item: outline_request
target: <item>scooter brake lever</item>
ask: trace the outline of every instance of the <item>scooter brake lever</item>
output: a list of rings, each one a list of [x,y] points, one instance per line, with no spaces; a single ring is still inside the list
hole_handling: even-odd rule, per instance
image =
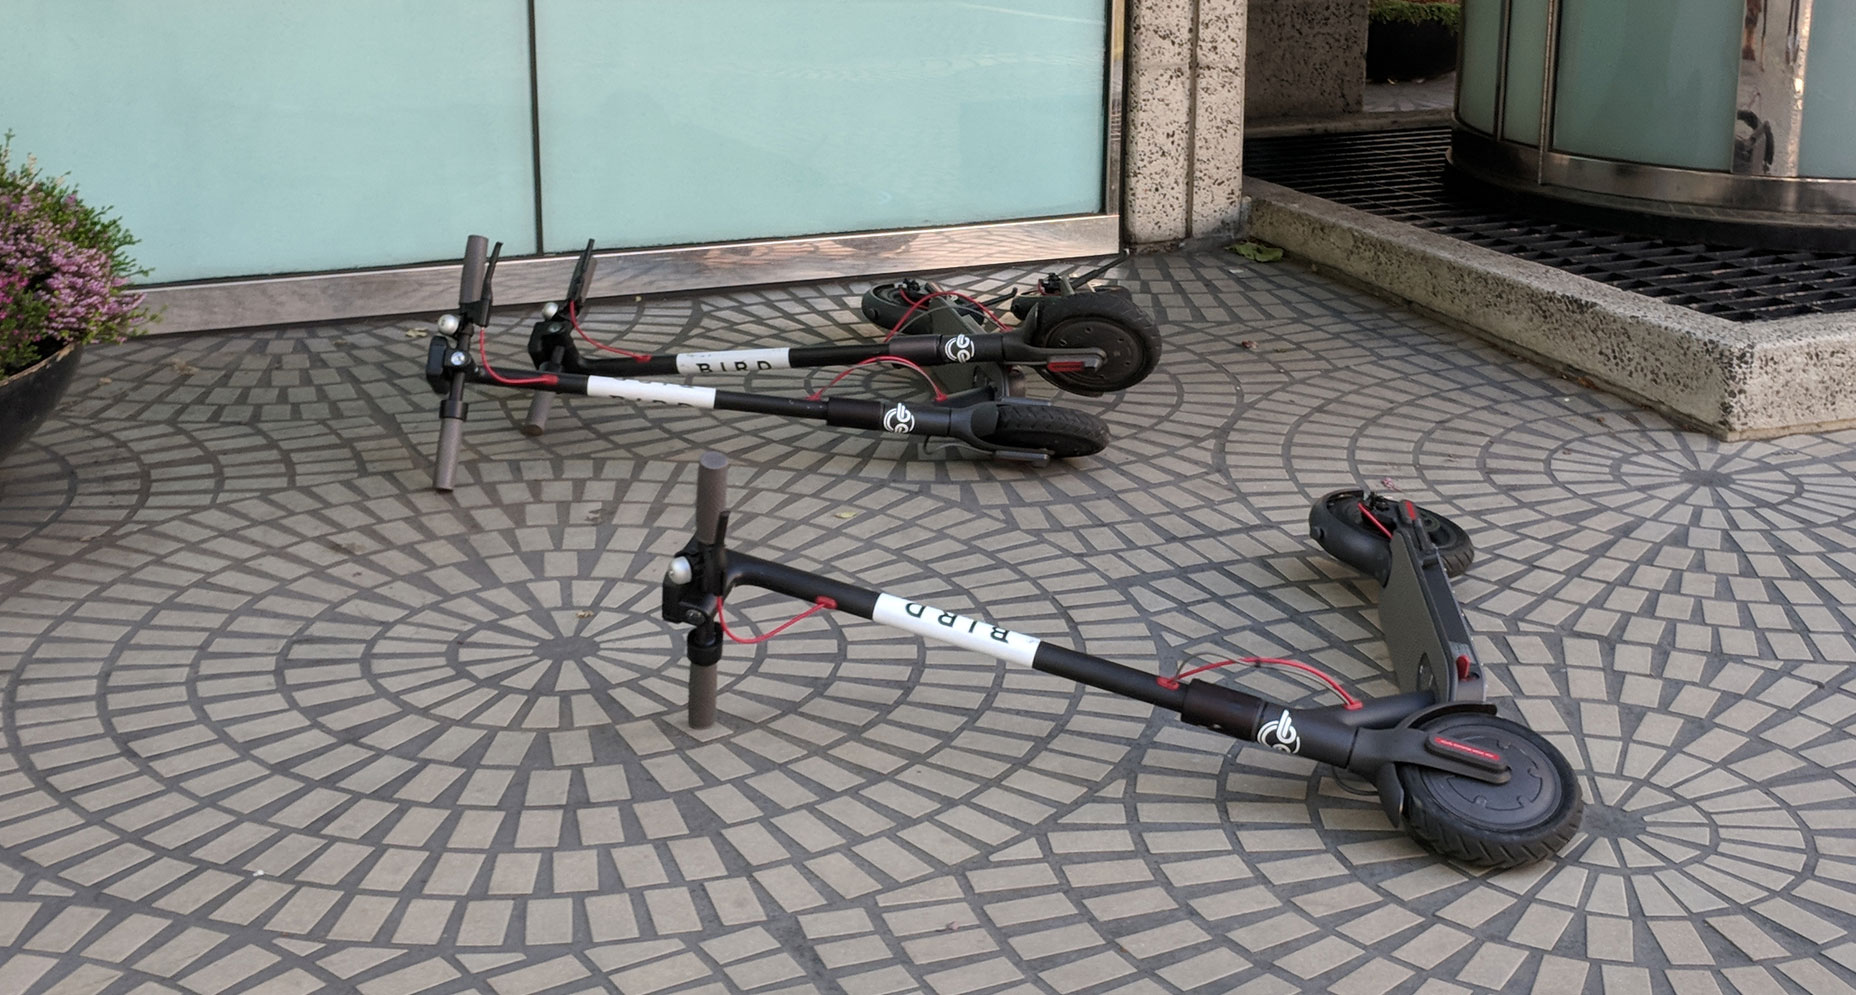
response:
[[[1089,271],[1078,277],[1073,278],[1077,284],[1087,284],[1106,274],[1109,270],[1126,261],[1130,258],[1130,252],[1123,251],[1118,253],[1107,262],[1096,268]]]

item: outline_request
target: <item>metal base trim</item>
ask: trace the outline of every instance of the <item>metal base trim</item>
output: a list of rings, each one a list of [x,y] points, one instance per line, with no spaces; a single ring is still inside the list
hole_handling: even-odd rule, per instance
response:
[[[1734,222],[1856,229],[1856,180],[1742,175],[1612,160],[1552,151],[1542,154],[1533,146],[1499,140],[1470,128],[1459,119],[1452,132],[1449,160],[1455,168],[1486,183],[1553,198],[1642,213],[1728,223]]]
[[[1003,264],[1113,254],[1120,248],[1120,215],[1105,214],[908,230],[602,252],[591,297],[675,292]],[[384,269],[166,285],[145,288],[149,307],[163,316],[149,331],[166,333],[347,320],[450,310],[456,305],[458,263],[435,263]],[[569,255],[503,259],[495,274],[494,291],[497,304],[540,304],[564,294],[576,257]]]

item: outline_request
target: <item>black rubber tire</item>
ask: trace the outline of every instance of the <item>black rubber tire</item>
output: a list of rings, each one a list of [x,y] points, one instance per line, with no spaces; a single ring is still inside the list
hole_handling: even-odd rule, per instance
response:
[[[1419,505],[1418,516],[1431,542],[1438,548],[1447,576],[1455,577],[1465,573],[1473,563],[1475,553],[1472,539],[1462,527],[1440,513]],[[1342,528],[1348,531],[1348,536],[1338,538],[1358,543],[1369,542],[1382,549],[1389,544],[1384,535],[1366,522],[1360,507],[1362,492],[1356,489],[1336,491],[1324,497],[1318,510],[1325,509],[1328,517],[1327,528]],[[1389,529],[1395,527],[1395,523],[1386,523]]]
[[[918,309],[910,316],[911,302],[904,299],[902,284],[897,282],[873,286],[862,296],[861,311],[866,320],[887,332],[896,330],[896,325],[908,315],[908,326],[900,330],[899,334],[927,331],[926,309]],[[951,298],[954,305],[964,316],[982,323],[986,320],[984,310],[972,302]]]
[[[1108,425],[1093,414],[1049,405],[1008,403],[999,405],[997,425],[984,439],[994,444],[1016,449],[1044,451],[1059,459],[1093,455],[1106,448],[1110,435]]]
[[[1105,354],[1105,362],[1093,370],[1060,372],[1038,367],[1037,372],[1063,391],[1091,397],[1126,390],[1141,382],[1156,368],[1161,352],[1161,341],[1155,322],[1123,292],[1092,291],[1068,295],[1042,298],[1029,319],[1026,342],[1039,348],[1100,348]]]
[[[1041,290],[1015,295],[1009,305],[1011,313],[1022,322],[1029,317],[1033,309],[1041,302],[1054,299],[1057,295],[1044,293]],[[1127,287],[1114,284],[1100,284],[1083,288],[1080,292],[1087,292],[1113,294],[1124,297],[1129,297],[1131,292]]]
[[[1495,868],[1514,868],[1552,856],[1574,836],[1583,814],[1583,801],[1577,778],[1563,755],[1540,735],[1516,722],[1485,714],[1455,713],[1424,722],[1418,728],[1497,753],[1511,766],[1511,779],[1506,785],[1492,785],[1463,776],[1416,765],[1398,765],[1397,775],[1405,793],[1405,830],[1423,845],[1439,854],[1474,865]]]

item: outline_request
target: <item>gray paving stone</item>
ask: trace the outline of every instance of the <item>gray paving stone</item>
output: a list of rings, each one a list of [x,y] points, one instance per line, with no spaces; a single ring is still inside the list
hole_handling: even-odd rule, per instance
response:
[[[60,413],[0,470],[0,662],[8,693],[0,771],[0,932],[4,991],[124,993],[172,977],[226,992],[910,991],[1245,992],[1842,992],[1856,975],[1846,936],[1856,891],[1848,738],[1856,615],[1856,498],[1849,433],[1730,445],[1692,435],[1304,270],[1208,254],[1138,257],[1120,279],[1163,317],[1168,357],[1150,380],[1118,397],[1062,400],[1106,418],[1116,439],[1102,456],[1032,472],[840,432],[686,410],[565,402],[540,440],[507,430],[515,402],[481,392],[459,491],[443,499],[424,489],[435,426],[403,321],[146,341],[97,353]],[[1366,480],[1444,508],[1474,533],[1479,562],[1457,586],[1504,702],[1572,755],[1593,803],[1585,830],[1557,860],[1527,871],[1472,876],[1426,855],[1332,774],[1153,717],[1147,708],[830,614],[723,660],[723,725],[698,737],[682,725],[681,634],[656,621],[656,575],[687,532],[691,454],[708,444],[734,456],[738,544],[1131,661],[1281,652],[1317,661],[1371,694],[1389,690],[1371,586],[1324,561],[1301,536],[1309,497]],[[588,331],[654,347],[757,345],[769,330],[820,343],[858,338],[853,288],[832,285],[600,304]],[[743,596],[729,620],[762,631],[794,612],[781,598]],[[1298,679],[1245,671],[1226,678],[1302,704],[1322,699]],[[789,390],[799,377],[757,373],[752,389]]]

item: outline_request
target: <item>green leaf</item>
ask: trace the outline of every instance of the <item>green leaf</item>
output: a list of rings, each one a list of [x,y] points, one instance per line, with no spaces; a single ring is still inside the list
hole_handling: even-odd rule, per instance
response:
[[[1248,259],[1258,262],[1266,263],[1280,260],[1284,254],[1284,250],[1278,247],[1255,241],[1246,241],[1229,246],[1230,250]]]

